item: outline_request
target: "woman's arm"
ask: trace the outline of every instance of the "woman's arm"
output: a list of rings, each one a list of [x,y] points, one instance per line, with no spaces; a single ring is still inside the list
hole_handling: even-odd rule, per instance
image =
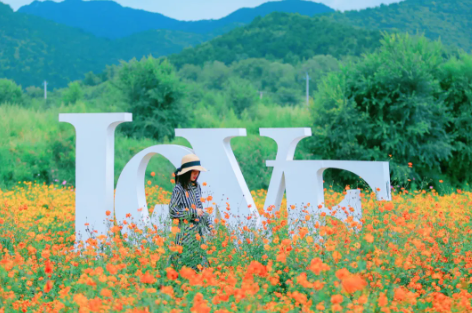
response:
[[[169,211],[171,219],[186,219],[190,221],[197,217],[197,211],[191,207],[186,207],[185,195],[185,191],[181,186],[176,186],[173,191],[169,205]]]

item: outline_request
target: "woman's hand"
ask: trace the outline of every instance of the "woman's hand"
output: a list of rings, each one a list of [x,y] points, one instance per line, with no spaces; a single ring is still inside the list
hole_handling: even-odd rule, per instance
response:
[[[197,214],[198,216],[202,216],[204,213],[202,209],[195,209],[197,210]]]

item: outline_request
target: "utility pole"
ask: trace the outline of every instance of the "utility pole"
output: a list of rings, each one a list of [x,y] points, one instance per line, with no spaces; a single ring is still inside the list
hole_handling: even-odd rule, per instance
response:
[[[47,100],[47,83],[48,82],[44,81],[44,99]]]
[[[310,78],[308,74],[308,72],[306,72],[306,103],[308,108],[309,104],[309,82]]]

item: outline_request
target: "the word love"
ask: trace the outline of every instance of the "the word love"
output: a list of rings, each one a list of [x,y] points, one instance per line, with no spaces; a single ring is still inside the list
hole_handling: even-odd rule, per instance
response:
[[[236,225],[249,217],[260,227],[264,218],[258,212],[255,204],[231,147],[230,141],[233,137],[246,136],[246,130],[241,128],[217,129],[175,129],[175,136],[188,139],[193,149],[178,145],[155,145],[143,150],[134,156],[123,169],[116,186],[116,194],[114,199],[114,135],[116,127],[122,122],[132,122],[132,115],[128,113],[99,113],[97,114],[59,114],[59,121],[72,124],[76,131],[76,242],[80,238],[87,240],[86,223],[99,234],[106,234],[106,227],[104,223],[106,211],[114,212],[118,222],[124,220],[127,214],[131,214],[134,219],[150,226],[149,212],[145,196],[145,171],[151,157],[157,154],[167,158],[177,169],[183,156],[192,153],[197,154],[209,172],[202,172],[200,181],[207,182],[217,206],[224,209],[229,203],[232,213],[227,220],[229,224]],[[311,136],[311,128],[260,128],[260,135],[272,138],[277,144],[278,148],[275,160],[267,160],[265,165],[273,169],[264,209],[272,205],[278,211],[285,191],[288,206],[296,206],[289,211],[289,224],[299,216],[302,209],[309,204],[308,210],[314,219],[324,212],[331,213],[324,205],[323,172],[327,169],[332,168],[350,171],[361,177],[376,193],[378,200],[390,200],[390,179],[388,162],[313,160],[293,160],[297,144],[304,138]],[[358,222],[362,215],[359,190],[349,190],[339,206],[354,209],[351,214]],[[158,205],[162,209],[157,213],[164,217],[168,215],[168,206]],[[346,220],[346,213],[339,209],[334,216],[341,220]]]

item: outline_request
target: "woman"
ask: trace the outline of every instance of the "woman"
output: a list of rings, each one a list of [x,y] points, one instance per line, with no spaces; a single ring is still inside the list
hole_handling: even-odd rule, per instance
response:
[[[200,199],[202,196],[201,187],[197,180],[201,171],[208,171],[200,165],[200,159],[194,154],[190,154],[183,157],[181,163],[181,167],[176,170],[175,175],[175,185],[169,206],[170,217],[173,221],[177,218],[180,231],[176,234],[175,243],[183,247],[182,254],[178,253],[171,256],[170,261],[176,267],[186,266],[191,267],[197,270],[199,264],[203,266],[208,266],[205,250],[201,249],[201,245],[205,242],[205,238],[213,227],[211,218],[209,214],[203,211],[203,206]]]

